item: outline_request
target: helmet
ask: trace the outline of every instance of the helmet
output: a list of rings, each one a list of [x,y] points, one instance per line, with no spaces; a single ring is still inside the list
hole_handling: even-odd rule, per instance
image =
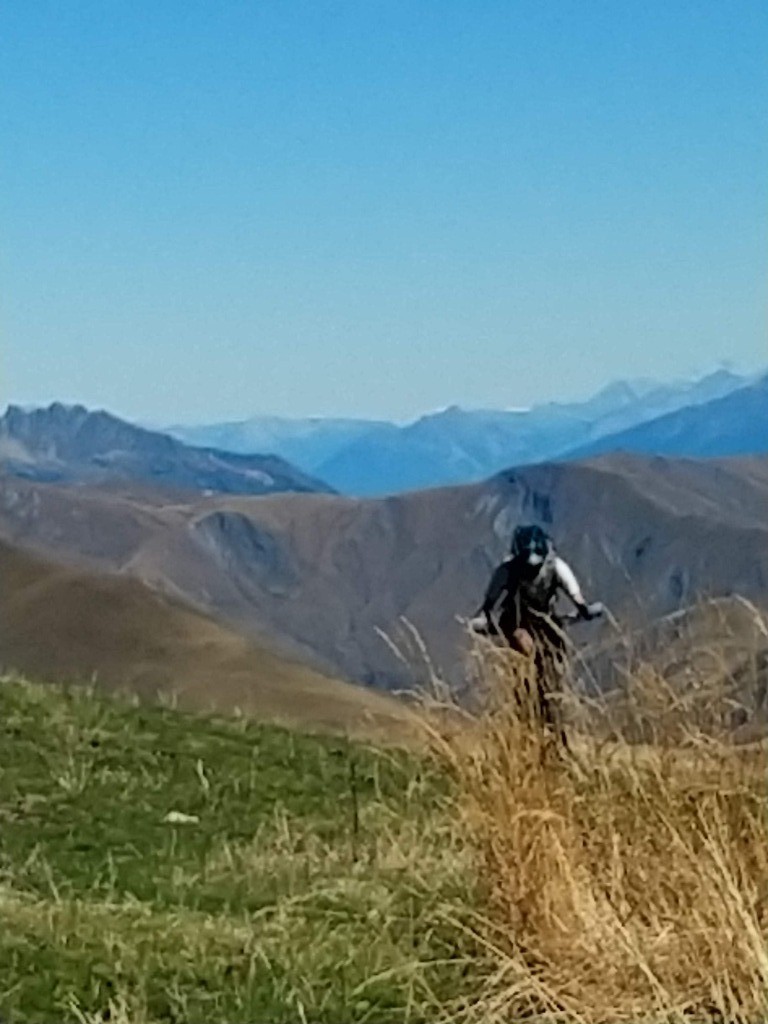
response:
[[[532,566],[537,566],[542,564],[551,552],[553,548],[552,541],[542,528],[536,525],[522,525],[515,528],[512,538],[510,552],[511,556],[516,559],[520,559]]]

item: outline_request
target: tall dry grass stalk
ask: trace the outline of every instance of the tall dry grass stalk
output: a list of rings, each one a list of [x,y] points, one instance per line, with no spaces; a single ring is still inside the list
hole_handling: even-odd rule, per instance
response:
[[[435,754],[449,766],[456,784],[458,812],[474,851],[485,904],[475,933],[490,967],[484,989],[461,1009],[461,1018],[496,1022],[528,1019],[581,1021],[590,1024],[681,1020],[764,1021],[768,1016],[768,821],[766,817],[766,753],[760,745],[738,748],[729,741],[726,728],[732,696],[723,690],[723,708],[718,709],[712,687],[700,687],[704,703],[697,711],[692,697],[675,692],[649,670],[639,674],[621,701],[599,702],[569,698],[570,748],[566,752],[536,724],[528,694],[535,689],[531,666],[513,653],[487,648],[479,660],[485,707],[460,727],[433,731]]]

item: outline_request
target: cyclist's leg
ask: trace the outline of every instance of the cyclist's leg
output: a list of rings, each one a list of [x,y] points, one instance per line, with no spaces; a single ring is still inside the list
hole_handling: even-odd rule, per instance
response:
[[[552,625],[546,618],[537,619],[535,626],[538,696],[542,725],[558,738],[564,749],[568,746],[564,720],[562,699],[563,687],[562,688],[566,651],[563,633],[556,625]]]
[[[525,617],[520,615],[517,607],[511,607],[504,610],[498,620],[499,628],[510,650],[524,657],[530,665],[520,664],[521,672],[515,673],[513,697],[519,713],[524,720],[532,716],[534,722],[540,722],[539,700],[535,691],[535,668],[536,646],[534,638],[527,624]]]

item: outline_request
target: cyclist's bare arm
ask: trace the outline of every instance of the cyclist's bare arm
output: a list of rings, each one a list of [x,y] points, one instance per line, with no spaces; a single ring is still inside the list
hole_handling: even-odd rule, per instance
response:
[[[600,603],[589,604],[585,601],[582,591],[574,572],[568,564],[561,558],[557,556],[555,566],[559,588],[566,593],[582,617],[587,619],[602,615],[603,607]]]
[[[557,577],[559,587],[570,599],[577,609],[581,610],[587,607],[581,588],[574,572],[564,559],[557,557],[555,561],[555,570]]]

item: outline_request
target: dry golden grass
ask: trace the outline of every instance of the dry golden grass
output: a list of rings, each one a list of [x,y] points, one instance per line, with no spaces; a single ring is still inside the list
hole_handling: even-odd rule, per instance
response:
[[[506,1022],[528,1019],[580,1021],[590,1024],[684,1020],[764,1021],[768,1012],[768,821],[766,814],[766,751],[759,745],[738,749],[726,733],[734,697],[721,681],[719,697],[706,685],[681,695],[648,671],[640,673],[623,700],[609,703],[568,700],[572,739],[567,753],[533,721],[526,693],[532,670],[519,656],[486,647],[479,661],[486,705],[461,729],[432,731],[434,755],[449,767],[457,788],[457,816],[474,851],[485,902],[472,927],[486,961],[484,982],[454,1014],[455,1019]]]

